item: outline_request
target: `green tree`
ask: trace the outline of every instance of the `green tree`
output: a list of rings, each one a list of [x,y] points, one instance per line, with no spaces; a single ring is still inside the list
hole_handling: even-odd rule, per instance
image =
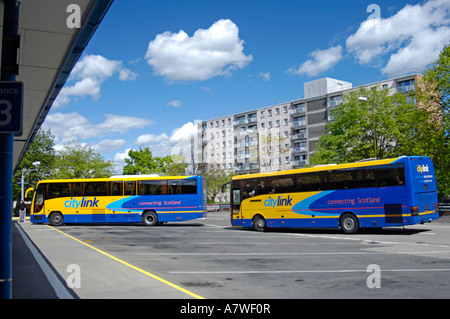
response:
[[[375,157],[375,146],[377,158],[386,158],[404,155],[411,155],[410,150],[419,134],[418,123],[422,122],[426,116],[425,112],[418,110],[411,97],[398,93],[390,96],[388,89],[367,89],[361,88],[344,96],[344,101],[332,113],[333,120],[327,124],[324,135],[320,137],[317,147],[311,159],[311,164],[321,164],[351,162],[363,159]]]
[[[393,157],[403,155],[420,155],[432,157],[434,164],[439,195],[440,199],[450,196],[450,45],[446,45],[440,54],[439,58],[429,69],[425,71],[421,80],[416,81],[416,91],[408,95],[398,94],[390,96],[386,90],[360,90],[349,94],[344,97],[344,101],[333,114],[334,120],[327,124],[325,133],[320,139],[314,154],[311,159],[311,164],[318,164],[350,162],[366,158],[374,157],[374,133],[373,124],[375,124],[377,151],[377,158]],[[363,102],[358,98],[362,96],[367,97],[367,102]]]
[[[167,174],[170,176],[174,176],[185,175],[187,170],[188,164],[184,162],[184,157],[179,155],[171,155],[173,156],[169,156],[165,157],[167,166]]]
[[[147,148],[136,150],[130,150],[128,154],[129,158],[125,159],[126,165],[123,169],[123,174],[131,175],[146,174],[171,175],[185,175],[187,164],[183,163],[182,157],[176,156],[154,157],[148,147]]]
[[[229,171],[220,169],[210,169],[203,173],[205,177],[207,186],[207,198],[209,203],[213,203],[216,197],[221,191],[222,185],[230,181],[235,174]]]
[[[25,183],[24,188],[25,190],[30,187],[34,187],[39,180],[44,178],[49,175],[53,167],[55,157],[54,156],[54,137],[49,129],[48,131],[39,130],[35,136],[19,166],[14,175],[13,182],[13,199],[20,199],[21,187],[20,183],[22,171],[23,169]],[[31,163],[40,162],[38,169]]]
[[[450,108],[450,44],[444,47],[439,56],[438,60],[433,63],[431,67],[424,72],[422,82],[423,84],[418,86],[418,96],[422,102],[429,105],[432,104],[440,106],[442,108],[444,117],[444,124],[448,124]]]
[[[113,163],[104,159],[102,155],[94,151],[92,147],[88,145],[84,145],[74,141],[68,144],[64,145],[63,150],[59,151],[55,158],[54,167],[52,173],[52,178],[86,178],[107,177],[112,175],[113,171]]]
[[[441,199],[450,195],[450,92],[450,45],[446,45],[441,52],[438,60],[434,62],[430,68],[425,71],[422,80],[417,85],[417,99],[419,107],[427,112],[428,118],[421,124],[422,130],[420,139],[417,140],[415,147],[420,150],[422,155],[430,156],[433,160],[436,176],[439,195]]]

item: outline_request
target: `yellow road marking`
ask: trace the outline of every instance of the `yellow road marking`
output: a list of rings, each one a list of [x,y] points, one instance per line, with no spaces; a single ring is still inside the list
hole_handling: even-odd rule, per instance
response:
[[[135,270],[141,273],[157,280],[188,295],[197,299],[205,299],[205,298],[187,290],[158,276],[139,268],[129,263],[122,260],[103,251],[82,241],[63,232],[51,226],[47,225],[46,226],[74,240],[98,252]]]

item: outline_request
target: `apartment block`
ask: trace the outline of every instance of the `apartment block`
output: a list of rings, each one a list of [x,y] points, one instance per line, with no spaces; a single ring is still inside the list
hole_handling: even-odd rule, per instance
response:
[[[313,81],[304,83],[304,98],[218,118],[197,122],[197,160],[211,168],[226,169],[233,169],[239,174],[274,171],[303,167],[307,164],[318,142],[320,136],[324,134],[326,124],[330,121],[330,111],[342,103],[344,94],[360,88],[353,87],[352,83],[330,78],[323,78]],[[406,93],[414,89],[418,74],[409,75],[363,85],[364,88],[374,88],[389,89],[392,94],[399,92]]]

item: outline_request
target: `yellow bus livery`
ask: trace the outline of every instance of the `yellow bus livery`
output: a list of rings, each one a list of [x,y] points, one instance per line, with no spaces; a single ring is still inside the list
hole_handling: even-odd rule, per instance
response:
[[[30,220],[34,223],[47,223],[57,226],[70,223],[140,223],[151,226],[167,222],[189,220],[206,216],[206,184],[204,176],[181,176],[159,177],[151,176],[147,177],[138,175],[134,177],[123,177],[88,179],[43,180],[38,183],[33,196]]]
[[[231,222],[234,227],[250,227],[256,230],[263,231],[271,227],[301,227],[340,228],[346,233],[355,233],[361,228],[399,226],[428,222],[439,218],[437,191],[432,161],[429,157],[413,156],[390,159],[362,161],[354,163],[322,166],[284,171],[234,176],[231,183]]]

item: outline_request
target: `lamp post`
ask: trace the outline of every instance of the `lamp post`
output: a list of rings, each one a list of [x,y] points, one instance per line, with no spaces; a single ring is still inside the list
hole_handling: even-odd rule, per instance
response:
[[[20,181],[21,187],[21,200],[24,200],[24,183],[25,185],[24,178],[24,174],[25,172],[36,171],[38,170],[39,166],[41,163],[38,161],[34,162],[31,164],[36,167],[33,169],[25,169],[27,168],[22,169],[21,178],[21,183]]]
[[[374,157],[377,158],[377,150],[376,133],[376,128],[374,114],[374,106],[375,105],[371,104],[372,108],[372,120],[373,124],[374,140],[373,145],[374,143]],[[368,100],[368,98],[363,96],[361,96],[357,99],[364,102],[367,102]]]

